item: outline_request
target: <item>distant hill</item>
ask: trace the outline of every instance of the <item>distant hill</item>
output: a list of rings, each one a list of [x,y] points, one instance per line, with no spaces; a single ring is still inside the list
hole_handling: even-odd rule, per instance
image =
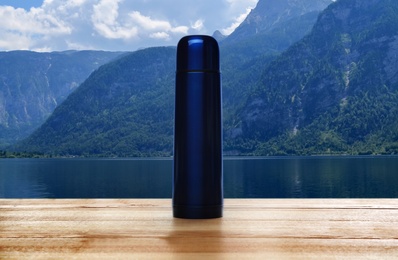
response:
[[[25,138],[44,122],[53,111],[55,107],[64,101],[68,95],[80,85],[88,76],[92,72],[100,66],[123,54],[119,52],[87,51],[75,51],[44,53],[39,53],[27,51],[11,51],[9,52],[0,52],[0,148],[4,147],[17,141]]]

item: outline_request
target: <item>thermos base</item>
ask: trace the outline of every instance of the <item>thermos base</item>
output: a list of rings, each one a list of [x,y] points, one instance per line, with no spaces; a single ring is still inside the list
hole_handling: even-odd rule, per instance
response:
[[[178,206],[173,206],[173,215],[175,218],[196,219],[204,219],[217,218],[221,218],[223,214],[223,207],[221,206],[208,206],[198,207]]]

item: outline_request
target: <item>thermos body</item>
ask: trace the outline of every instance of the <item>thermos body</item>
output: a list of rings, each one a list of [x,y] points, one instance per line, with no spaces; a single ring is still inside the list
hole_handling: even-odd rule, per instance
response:
[[[177,51],[176,93],[175,108],[174,151],[173,196],[173,216],[180,218],[211,218],[222,217],[223,197],[222,133],[221,75],[219,69],[219,53],[217,41],[208,36],[187,36],[180,40]]]

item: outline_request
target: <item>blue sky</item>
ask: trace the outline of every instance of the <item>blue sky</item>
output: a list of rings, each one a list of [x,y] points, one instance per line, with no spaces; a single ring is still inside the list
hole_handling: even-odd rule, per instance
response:
[[[89,49],[119,51],[132,51],[142,48],[154,46],[166,46],[175,45],[182,36],[189,34],[212,34],[216,29],[225,34],[230,34],[256,5],[258,0],[114,0],[32,0],[0,0],[0,51],[17,50],[49,51],[76,50]]]
[[[43,1],[44,0],[0,0],[0,6],[7,6],[5,5],[12,6],[18,8],[23,8],[27,10],[28,10],[32,7],[39,7],[42,5]]]

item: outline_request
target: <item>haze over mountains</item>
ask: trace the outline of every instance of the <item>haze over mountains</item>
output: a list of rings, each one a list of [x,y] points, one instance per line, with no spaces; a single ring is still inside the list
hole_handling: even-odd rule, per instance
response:
[[[224,150],[226,155],[259,155],[348,154],[380,153],[389,154],[398,152],[398,65],[398,2],[387,0],[340,0],[336,1],[260,0],[257,6],[236,31],[220,42],[222,58],[224,115]],[[57,155],[98,156],[172,156],[174,109],[174,88],[175,48],[160,47],[141,50],[124,56],[99,68],[61,104],[41,127],[27,139],[15,146],[17,150],[48,153]]]
[[[25,138],[44,122],[53,111],[55,107],[64,101],[70,93],[74,90],[98,67],[121,55],[121,53],[115,52],[91,51],[71,51],[47,53],[39,53],[27,51],[12,51],[8,52],[0,52],[0,148],[21,139]]]

